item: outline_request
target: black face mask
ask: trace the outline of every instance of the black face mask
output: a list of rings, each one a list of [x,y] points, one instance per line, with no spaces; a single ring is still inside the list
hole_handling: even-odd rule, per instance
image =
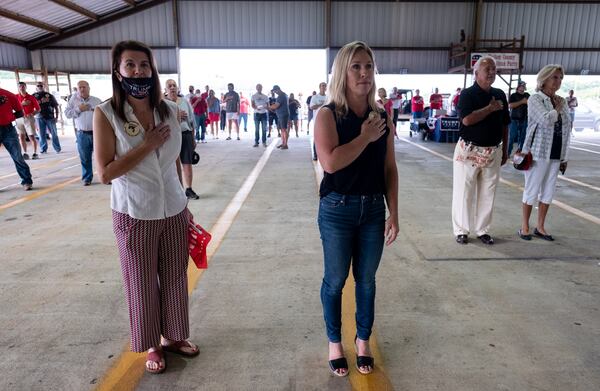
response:
[[[125,77],[121,75],[121,85],[124,91],[129,95],[137,99],[143,99],[147,97],[153,89],[153,78],[131,78]]]

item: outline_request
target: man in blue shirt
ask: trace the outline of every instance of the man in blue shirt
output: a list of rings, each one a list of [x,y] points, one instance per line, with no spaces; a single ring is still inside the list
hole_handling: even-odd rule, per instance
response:
[[[82,179],[84,186],[89,186],[93,178],[92,158],[93,152],[93,118],[94,108],[103,102],[98,98],[90,95],[90,87],[88,81],[82,80],[77,83],[78,93],[72,95],[65,111],[65,116],[70,119],[74,119],[75,128],[76,132],[77,146],[82,168]]]
[[[282,91],[278,85],[274,85],[272,91],[274,93],[277,95],[276,101],[270,107],[270,109],[275,111],[277,115],[278,121],[278,126],[281,132],[281,144],[277,146],[277,148],[284,149],[288,149],[288,141],[289,135],[287,127],[288,127],[289,115],[288,96]]]

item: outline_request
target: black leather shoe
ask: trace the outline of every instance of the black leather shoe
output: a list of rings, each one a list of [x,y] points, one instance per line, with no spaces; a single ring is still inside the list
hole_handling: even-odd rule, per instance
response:
[[[456,235],[456,242],[460,244],[467,244],[468,242],[468,236],[466,234]]]
[[[494,240],[493,239],[490,235],[486,234],[485,234],[478,237],[483,243],[488,245],[492,245],[494,244]]]

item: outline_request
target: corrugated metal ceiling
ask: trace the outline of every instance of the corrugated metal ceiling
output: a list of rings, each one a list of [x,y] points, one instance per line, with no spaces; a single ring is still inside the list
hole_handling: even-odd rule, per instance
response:
[[[126,18],[114,21],[94,29],[57,42],[55,46],[102,46],[111,47],[114,43],[124,39],[134,39],[149,43],[152,46],[175,46],[174,31],[170,22],[172,19],[172,10],[171,3],[169,2],[145,10],[130,16]]]
[[[44,30],[21,23],[4,17],[0,17],[0,35],[19,40],[23,41],[27,41],[32,40],[38,37],[48,34],[47,30]]]
[[[87,16],[48,0],[0,0],[0,9],[13,13],[56,28],[62,30],[91,21]],[[29,42],[47,35],[52,32],[32,25],[14,20],[8,17],[0,16],[0,35],[12,39]],[[71,3],[95,14],[101,16],[108,14],[121,9],[131,8],[132,6],[123,0],[70,0]],[[136,0],[137,3],[143,0]]]
[[[56,27],[63,29],[72,25],[88,20],[85,16],[70,10],[59,5],[48,1],[14,0],[0,0],[0,7],[13,12]]]
[[[100,1],[96,0],[77,0],[76,3],[80,6],[93,12],[98,15],[103,15],[123,7],[127,5],[123,0],[104,0]]]
[[[600,30],[597,26],[600,19],[600,4],[516,4],[490,3],[485,5],[483,11],[480,36],[489,39],[503,39],[525,35],[525,47],[564,48],[562,47],[598,48],[600,41]]]
[[[350,2],[346,1],[332,3],[332,46],[341,46],[347,42],[358,39],[363,40],[373,46],[400,47],[433,47],[448,46],[452,40],[458,41],[461,28],[468,35],[472,34],[471,29],[474,7],[473,3],[429,3],[407,2],[381,3],[374,4],[370,2]]]

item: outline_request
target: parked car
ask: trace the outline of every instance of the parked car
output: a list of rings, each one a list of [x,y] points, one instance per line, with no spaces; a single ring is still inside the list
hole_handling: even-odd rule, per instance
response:
[[[576,131],[581,131],[585,128],[590,128],[597,132],[600,132],[600,113],[596,112],[593,112],[590,108],[585,105],[579,104],[575,111],[575,115],[573,127]]]

